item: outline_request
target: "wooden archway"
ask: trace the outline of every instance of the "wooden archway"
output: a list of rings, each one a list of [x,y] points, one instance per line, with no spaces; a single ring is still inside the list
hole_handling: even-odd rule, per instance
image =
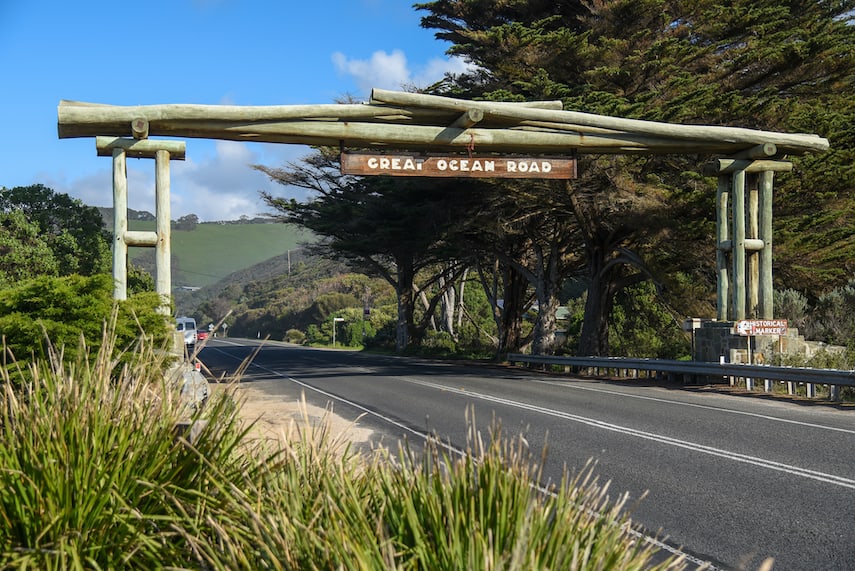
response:
[[[740,320],[749,317],[772,319],[772,202],[774,173],[790,171],[793,165],[783,157],[828,150],[828,140],[813,134],[791,134],[730,127],[675,124],[636,120],[564,110],[561,101],[529,102],[486,102],[374,89],[367,104],[336,104],[265,106],[241,106],[174,104],[142,106],[114,106],[61,100],[58,109],[59,138],[96,137],[96,148],[113,154],[114,161],[123,161],[125,156],[147,156],[155,147],[168,164],[167,142],[156,143],[147,140],[149,135],[383,150],[403,150],[416,153],[445,152],[504,154],[558,155],[595,154],[710,154],[725,157],[703,166],[705,175],[718,177],[717,222],[718,319]],[[168,242],[168,218],[165,230],[159,225],[156,240],[148,235],[142,242]],[[128,230],[117,227],[117,240],[127,242]]]

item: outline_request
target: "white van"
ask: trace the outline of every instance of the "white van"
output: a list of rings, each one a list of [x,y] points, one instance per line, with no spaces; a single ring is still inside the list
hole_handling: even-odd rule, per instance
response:
[[[195,346],[197,339],[197,327],[195,319],[190,317],[176,317],[176,330],[183,333],[184,341],[185,345],[191,346]]]

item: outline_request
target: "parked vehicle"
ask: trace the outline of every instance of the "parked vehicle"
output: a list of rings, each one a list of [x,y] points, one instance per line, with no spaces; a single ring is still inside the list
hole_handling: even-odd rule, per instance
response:
[[[195,346],[197,339],[197,326],[194,318],[181,316],[176,318],[176,330],[183,333],[185,346]]]

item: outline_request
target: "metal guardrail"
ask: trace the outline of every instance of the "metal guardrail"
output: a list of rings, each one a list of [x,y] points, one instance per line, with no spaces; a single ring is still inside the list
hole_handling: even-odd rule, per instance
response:
[[[580,357],[538,356],[519,354],[508,354],[507,359],[511,364],[520,363],[551,365],[580,368],[645,371],[687,376],[699,376],[717,378],[745,378],[750,386],[754,379],[766,380],[766,391],[770,390],[769,381],[784,381],[792,383],[805,383],[808,387],[808,396],[815,396],[814,385],[829,385],[833,387],[832,399],[840,386],[855,386],[855,370],[820,369],[801,367],[792,367],[730,363],[610,357]]]

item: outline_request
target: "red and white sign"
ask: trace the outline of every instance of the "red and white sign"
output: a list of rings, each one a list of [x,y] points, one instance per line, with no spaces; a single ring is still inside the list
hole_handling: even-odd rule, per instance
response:
[[[736,333],[745,336],[757,336],[761,335],[774,336],[786,335],[788,328],[788,321],[785,319],[775,319],[769,320],[756,319],[752,320],[741,320],[736,323]]]

